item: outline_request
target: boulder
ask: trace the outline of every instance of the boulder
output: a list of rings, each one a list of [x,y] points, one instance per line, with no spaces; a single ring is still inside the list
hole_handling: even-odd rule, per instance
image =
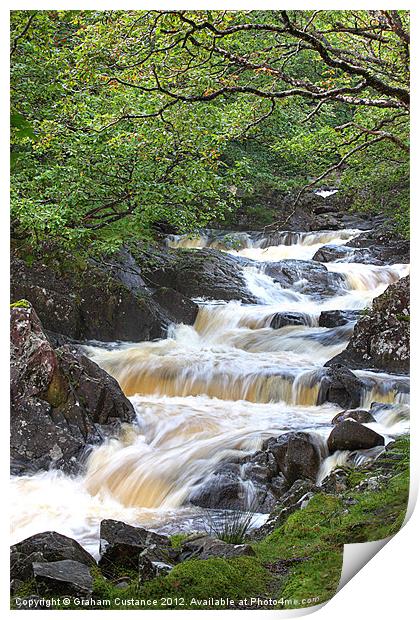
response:
[[[321,382],[317,404],[321,404],[327,401],[338,404],[344,409],[354,409],[359,407],[362,399],[365,383],[346,367],[340,364],[333,364],[321,378]]]
[[[242,266],[247,262],[214,249],[204,248],[202,249],[184,249],[168,250],[166,254],[160,255],[150,262],[143,272],[149,283],[156,287],[169,287],[188,297],[201,297],[219,300],[240,300],[246,303],[257,303],[256,299],[247,288]]]
[[[408,276],[389,286],[385,292],[374,300],[371,309],[356,323],[353,334],[347,347],[342,353],[327,362],[326,366],[330,366],[340,363],[352,368],[371,369],[394,373],[408,373],[410,356],[410,281]]]
[[[183,323],[189,325],[193,325],[198,313],[198,305],[184,295],[172,288],[160,287],[152,294],[152,298],[158,303],[160,307],[164,309],[167,315],[173,323]]]
[[[380,435],[371,429],[351,419],[348,419],[337,424],[331,432],[326,443],[331,454],[338,450],[348,450],[352,451],[362,449],[367,449],[385,445],[384,437]]]
[[[352,249],[345,245],[339,245],[329,244],[323,246],[317,250],[313,257],[313,260],[323,263],[336,261],[341,260],[345,261],[352,253]]]
[[[191,504],[207,508],[234,509],[241,509],[245,508],[248,496],[247,492],[247,488],[243,483],[240,476],[240,467],[238,463],[223,463],[203,481],[199,482],[190,494],[188,499]]]
[[[95,566],[96,562],[92,556],[76,541],[73,539],[53,531],[47,531],[30,537],[14,545],[10,549],[11,578],[24,581],[29,579],[33,576],[32,563],[53,562],[58,562],[64,560],[71,560],[89,567]]]
[[[372,227],[370,230],[362,233],[352,240],[350,244],[353,248],[357,248],[362,249],[370,255],[369,263],[374,259],[383,264],[408,264],[410,261],[410,244],[409,240],[398,236],[393,230],[388,230],[382,225]]]
[[[273,315],[270,323],[270,327],[274,329],[278,329],[284,326],[291,325],[310,325],[310,316],[306,314],[298,312],[278,312]]]
[[[317,437],[308,433],[300,432],[291,432],[281,435],[276,438],[270,438],[265,442],[264,447],[273,454],[279,469],[284,476],[289,485],[293,484],[297,479],[308,479],[314,481],[316,480],[323,455],[324,449]]]
[[[43,594],[64,595],[88,597],[92,594],[93,588],[93,580],[89,569],[85,564],[72,560],[63,560],[53,562],[33,563],[33,574],[37,587],[38,592]]]
[[[255,556],[255,552],[249,544],[230,544],[216,538],[206,535],[193,535],[182,543],[180,557],[180,561],[192,559],[198,559],[205,560],[214,557],[221,557],[226,559],[247,556]]]
[[[354,409],[340,412],[333,418],[331,424],[335,425],[342,422],[347,419],[351,419],[362,424],[370,423],[376,421],[374,417],[371,412],[361,409]]]
[[[358,248],[352,247],[352,241],[350,241],[348,245],[326,245],[321,247],[313,256],[313,260],[325,263],[338,261],[342,262],[361,263],[377,265],[382,265],[385,263],[375,256],[374,249],[368,248]]]
[[[21,302],[20,306],[11,308],[11,446],[12,468],[14,473],[57,467],[69,472],[77,471],[84,453],[89,445],[103,441],[105,430],[118,429],[121,422],[131,422],[135,416],[132,405],[122,392],[117,382],[93,362],[68,345],[55,350],[50,343],[32,306],[26,302]]]
[[[332,328],[346,325],[350,322],[356,322],[360,316],[361,311],[357,310],[334,310],[330,311],[321,311],[319,318],[319,326],[322,327]]]
[[[288,289],[292,287],[294,291],[318,297],[326,297],[336,295],[346,287],[346,280],[342,273],[329,272],[325,266],[318,262],[301,260],[288,259],[283,261],[264,263],[264,272],[271,277],[284,288]]]
[[[173,322],[190,324],[194,322],[198,309],[196,304],[175,291],[154,291],[142,276],[143,268],[127,248],[123,249],[113,257],[99,258],[84,262],[71,255],[58,258],[47,254],[48,261],[34,260],[29,267],[19,256],[11,256],[11,302],[26,299],[31,302],[47,331],[74,341],[87,340],[113,341],[120,340],[136,341],[153,339],[165,336],[168,325]],[[165,286],[171,288],[171,282]]]
[[[199,483],[190,494],[189,500],[192,504],[207,508],[246,510],[252,510],[258,512],[269,512],[275,504],[278,498],[284,491],[287,486],[285,479],[279,470],[273,455],[266,451],[257,451],[256,453],[244,457],[235,463],[225,462],[219,465],[216,470]]]
[[[134,527],[119,521],[111,520],[103,520],[100,525],[100,559],[98,563],[104,574],[109,577],[115,574],[119,568],[137,570],[141,579],[149,579],[156,575],[156,568],[152,563],[157,562],[169,563],[177,558],[177,551],[172,548],[168,537],[138,527]]]

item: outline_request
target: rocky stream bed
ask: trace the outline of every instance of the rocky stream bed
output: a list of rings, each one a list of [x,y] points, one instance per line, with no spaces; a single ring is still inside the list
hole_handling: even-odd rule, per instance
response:
[[[131,244],[115,255],[77,262],[71,255],[49,256],[29,262],[17,251],[12,258],[12,304],[11,308],[12,382],[11,441],[14,545],[11,549],[12,606],[35,608],[43,598],[57,595],[86,601],[86,607],[95,608],[103,598],[118,609],[117,598],[144,600],[143,607],[196,608],[192,600],[223,599],[222,608],[300,607],[326,600],[334,593],[340,576],[343,543],[378,539],[396,532],[403,522],[408,494],[409,302],[408,243],[352,220],[352,227],[297,232],[203,231],[197,236],[169,236],[162,245]],[[247,523],[243,533],[229,539],[226,533],[238,517]],[[250,597],[266,603],[239,603]]]

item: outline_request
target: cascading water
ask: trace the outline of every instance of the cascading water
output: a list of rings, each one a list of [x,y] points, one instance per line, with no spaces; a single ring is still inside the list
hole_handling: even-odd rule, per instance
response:
[[[245,305],[238,302],[201,302],[195,326],[175,325],[168,330],[168,339],[107,347],[86,347],[87,354],[118,380],[123,390],[131,399],[137,414],[136,424],[123,427],[121,435],[92,450],[84,474],[73,478],[56,471],[47,472],[13,478],[13,539],[18,540],[40,531],[56,530],[77,539],[93,553],[97,554],[99,522],[105,518],[113,518],[155,529],[162,529],[194,523],[201,509],[188,505],[188,496],[196,483],[226,459],[251,453],[259,449],[266,438],[291,430],[316,432],[324,441],[331,430],[331,421],[341,408],[331,403],[317,404],[325,362],[342,351],[350,338],[354,323],[334,328],[319,327],[319,315],[324,310],[362,310],[389,285],[408,273],[408,265],[380,266],[340,262],[326,263],[328,271],[343,274],[342,284],[333,296],[303,294],[292,287],[283,288],[264,272],[264,263],[289,258],[309,260],[321,245],[346,243],[359,233],[347,230],[315,233],[230,233],[207,231],[195,238],[171,237],[169,245],[179,247],[215,247],[229,253],[254,259],[242,267],[247,287],[261,302],[257,305]],[[368,408],[373,401],[384,403],[371,427],[389,438],[407,430],[408,420],[408,377],[363,371],[355,371],[366,382],[360,406]],[[275,330],[269,326],[278,312],[300,312],[303,325],[288,325]],[[340,452],[325,459],[319,474],[319,481],[336,465],[346,461],[350,453]]]

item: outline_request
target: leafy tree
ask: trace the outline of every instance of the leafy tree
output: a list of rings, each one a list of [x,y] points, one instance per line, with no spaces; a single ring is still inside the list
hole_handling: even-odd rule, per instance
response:
[[[270,184],[282,191],[294,190],[298,201],[303,191],[325,181],[337,170],[343,171],[342,186],[361,197],[368,208],[392,209],[398,204],[397,218],[406,228],[408,156],[409,68],[408,12],[400,11],[13,11],[11,20],[12,100],[12,236],[35,244],[57,238],[64,245],[114,248],[129,236],[148,236],[155,222],[164,222],[180,231],[189,231],[223,218],[240,203],[234,189],[238,184],[250,193],[259,185]],[[382,186],[387,200],[377,202]]]

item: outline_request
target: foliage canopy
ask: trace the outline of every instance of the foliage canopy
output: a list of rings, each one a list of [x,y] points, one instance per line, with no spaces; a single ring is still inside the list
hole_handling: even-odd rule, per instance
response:
[[[306,190],[341,176],[341,188],[358,196],[358,206],[393,211],[404,229],[408,212],[409,58],[408,12],[402,11],[13,11],[11,18],[11,84],[12,236],[36,245],[48,239],[59,239],[61,244],[111,249],[130,236],[148,236],[155,222],[166,222],[181,232],[191,231],[216,220],[221,221],[240,204],[236,188],[249,195],[271,189],[299,196]]]

